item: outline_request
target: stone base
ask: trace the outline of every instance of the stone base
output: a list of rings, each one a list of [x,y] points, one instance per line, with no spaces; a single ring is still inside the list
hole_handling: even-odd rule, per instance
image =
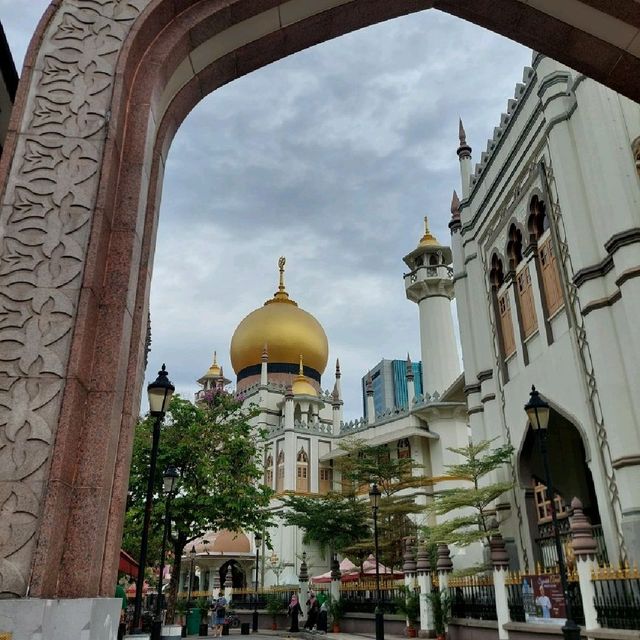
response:
[[[87,598],[52,600],[31,598],[21,599],[0,599],[0,636],[7,633],[10,640],[117,640],[117,635],[122,603],[122,598]]]

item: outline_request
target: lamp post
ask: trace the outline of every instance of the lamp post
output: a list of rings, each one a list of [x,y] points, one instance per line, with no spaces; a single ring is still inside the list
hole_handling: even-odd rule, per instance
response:
[[[252,628],[253,632],[258,632],[258,597],[259,575],[259,547],[262,541],[262,538],[260,534],[255,534],[254,538],[256,549],[256,559],[255,582],[254,605],[253,617],[252,622]]]
[[[152,446],[150,458],[145,507],[140,552],[133,620],[133,635],[142,633],[141,624],[141,615],[142,595],[146,565],[148,545],[148,538],[153,499],[153,491],[157,459],[161,425],[175,388],[169,380],[165,365],[164,363],[155,381],[149,384],[147,388],[150,411],[150,415],[155,418],[153,427]]]
[[[377,519],[381,493],[375,482],[371,487],[369,494],[373,517],[374,527],[374,537],[376,580],[377,602],[375,612],[375,634],[376,640],[384,640],[384,619],[383,612],[381,608],[381,596],[379,566],[379,551],[378,534]]]
[[[533,430],[539,434],[538,440],[545,473],[545,479],[550,505],[553,530],[566,614],[566,621],[562,629],[564,640],[580,640],[580,628],[573,619],[571,604],[569,596],[567,573],[558,525],[552,480],[548,461],[547,436],[550,408],[532,384],[529,402],[524,407]]]
[[[170,466],[165,471],[163,475],[163,492],[166,496],[165,509],[165,518],[161,550],[160,569],[159,573],[155,617],[152,628],[151,636],[151,640],[160,640],[161,636],[162,620],[162,598],[163,576],[165,564],[166,545],[170,527],[170,503],[175,491],[179,474],[178,470],[174,467]]]
[[[197,553],[194,544],[189,552],[189,556],[191,563],[190,568],[188,590],[187,607],[191,607],[190,606],[192,591],[193,579],[195,571],[195,560]]]

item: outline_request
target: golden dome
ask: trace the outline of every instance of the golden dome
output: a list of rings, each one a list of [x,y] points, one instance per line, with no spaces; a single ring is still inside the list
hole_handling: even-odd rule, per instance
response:
[[[213,362],[203,377],[204,378],[214,377],[216,378],[221,375],[221,368],[217,361],[217,352],[214,351]]]
[[[322,326],[312,315],[298,307],[297,303],[290,299],[284,285],[284,258],[279,259],[280,276],[278,292],[261,307],[253,311],[243,319],[236,329],[231,341],[230,353],[232,365],[237,375],[246,368],[260,364],[264,348],[267,344],[269,363],[297,364],[300,354],[304,357],[305,365],[322,374],[326,366],[328,358],[328,341]]]
[[[292,386],[292,392],[294,395],[307,395],[316,396],[318,395],[316,390],[304,375],[303,370],[303,358],[300,354],[299,372],[298,376],[294,380]]]
[[[428,223],[428,219],[425,215],[424,219],[425,227],[425,233],[421,239],[420,238],[419,246],[423,246],[430,245],[440,246],[438,240],[431,233],[429,229]]]

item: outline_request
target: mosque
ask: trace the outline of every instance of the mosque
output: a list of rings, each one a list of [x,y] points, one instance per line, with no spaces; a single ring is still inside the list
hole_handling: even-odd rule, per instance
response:
[[[490,480],[511,480],[515,487],[495,504],[495,514],[508,548],[512,568],[529,569],[537,562],[550,567],[556,562],[550,523],[550,503],[554,500],[564,536],[572,497],[579,497],[594,526],[600,561],[640,562],[640,397],[636,390],[640,372],[640,339],[635,327],[640,309],[640,106],[549,58],[535,54],[478,162],[472,167],[472,150],[460,121],[458,154],[462,197],[454,191],[451,206],[451,247],[440,243],[428,230],[403,260],[410,271],[403,277],[407,298],[418,305],[423,393],[416,393],[414,367],[406,363],[407,406],[376,413],[371,378],[366,380],[366,418],[344,424],[338,362],[331,392],[322,387],[328,359],[328,339],[320,323],[291,298],[284,284],[285,259],[281,258],[277,293],[240,322],[231,341],[231,361],[235,372],[237,393],[260,408],[255,423],[269,432],[263,481],[277,492],[272,507],[277,511],[281,493],[324,494],[340,482],[332,462],[340,453],[340,440],[355,434],[371,443],[387,445],[392,456],[412,457],[432,476],[442,475],[445,465],[455,462],[447,447],[465,445],[469,436],[515,447],[514,463]],[[301,532],[290,526],[271,530],[274,552],[263,560],[261,585],[296,583],[302,551],[307,551],[311,572],[324,573],[329,560],[301,544]],[[555,494],[548,494],[536,439],[523,408],[534,384],[551,407],[547,438]],[[233,584],[249,584],[255,543],[244,536]],[[215,360],[199,382],[205,390],[230,384]],[[450,308],[456,296],[464,372],[460,371]],[[476,560],[475,550],[456,549],[454,562],[457,569]],[[211,588],[220,572],[211,573]]]

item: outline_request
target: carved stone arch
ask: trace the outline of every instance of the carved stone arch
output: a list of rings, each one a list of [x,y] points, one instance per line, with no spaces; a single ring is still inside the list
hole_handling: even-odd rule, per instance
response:
[[[504,268],[505,262],[504,257],[495,249],[491,252],[491,257],[489,263],[490,266],[489,277],[490,284],[493,289],[497,291],[503,284],[505,276],[505,272]]]
[[[632,142],[631,147],[632,151],[635,165],[638,176],[640,179],[640,135]]]
[[[0,250],[12,270],[0,272],[0,297],[9,314],[0,328],[0,368],[4,381],[0,394],[1,425],[9,437],[3,450],[3,522],[11,532],[0,553],[1,596],[66,597],[112,596],[116,575],[134,425],[142,386],[149,291],[164,163],[172,138],[185,116],[204,95],[234,79],[302,49],[377,22],[433,6],[517,40],[594,77],[636,100],[640,99],[640,60],[606,42],[615,55],[592,58],[591,36],[569,22],[562,41],[547,36],[557,32],[558,19],[515,0],[504,1],[521,19],[496,21],[492,3],[389,2],[385,0],[287,0],[200,2],[193,0],[52,0],[29,47],[0,164],[0,184],[5,232]],[[539,29],[528,29],[529,20],[535,19]],[[620,68],[607,64],[610,59],[619,60]],[[37,226],[22,223],[29,217]]]
[[[546,211],[546,205],[542,193],[539,189],[535,189],[532,193],[529,202],[527,220],[528,240],[529,244],[537,242],[549,226],[549,220]]]
[[[523,260],[524,252],[524,246],[527,236],[520,222],[513,217],[508,225],[507,238],[505,249],[505,254],[507,261],[507,267],[509,272],[514,271],[519,263]]]

